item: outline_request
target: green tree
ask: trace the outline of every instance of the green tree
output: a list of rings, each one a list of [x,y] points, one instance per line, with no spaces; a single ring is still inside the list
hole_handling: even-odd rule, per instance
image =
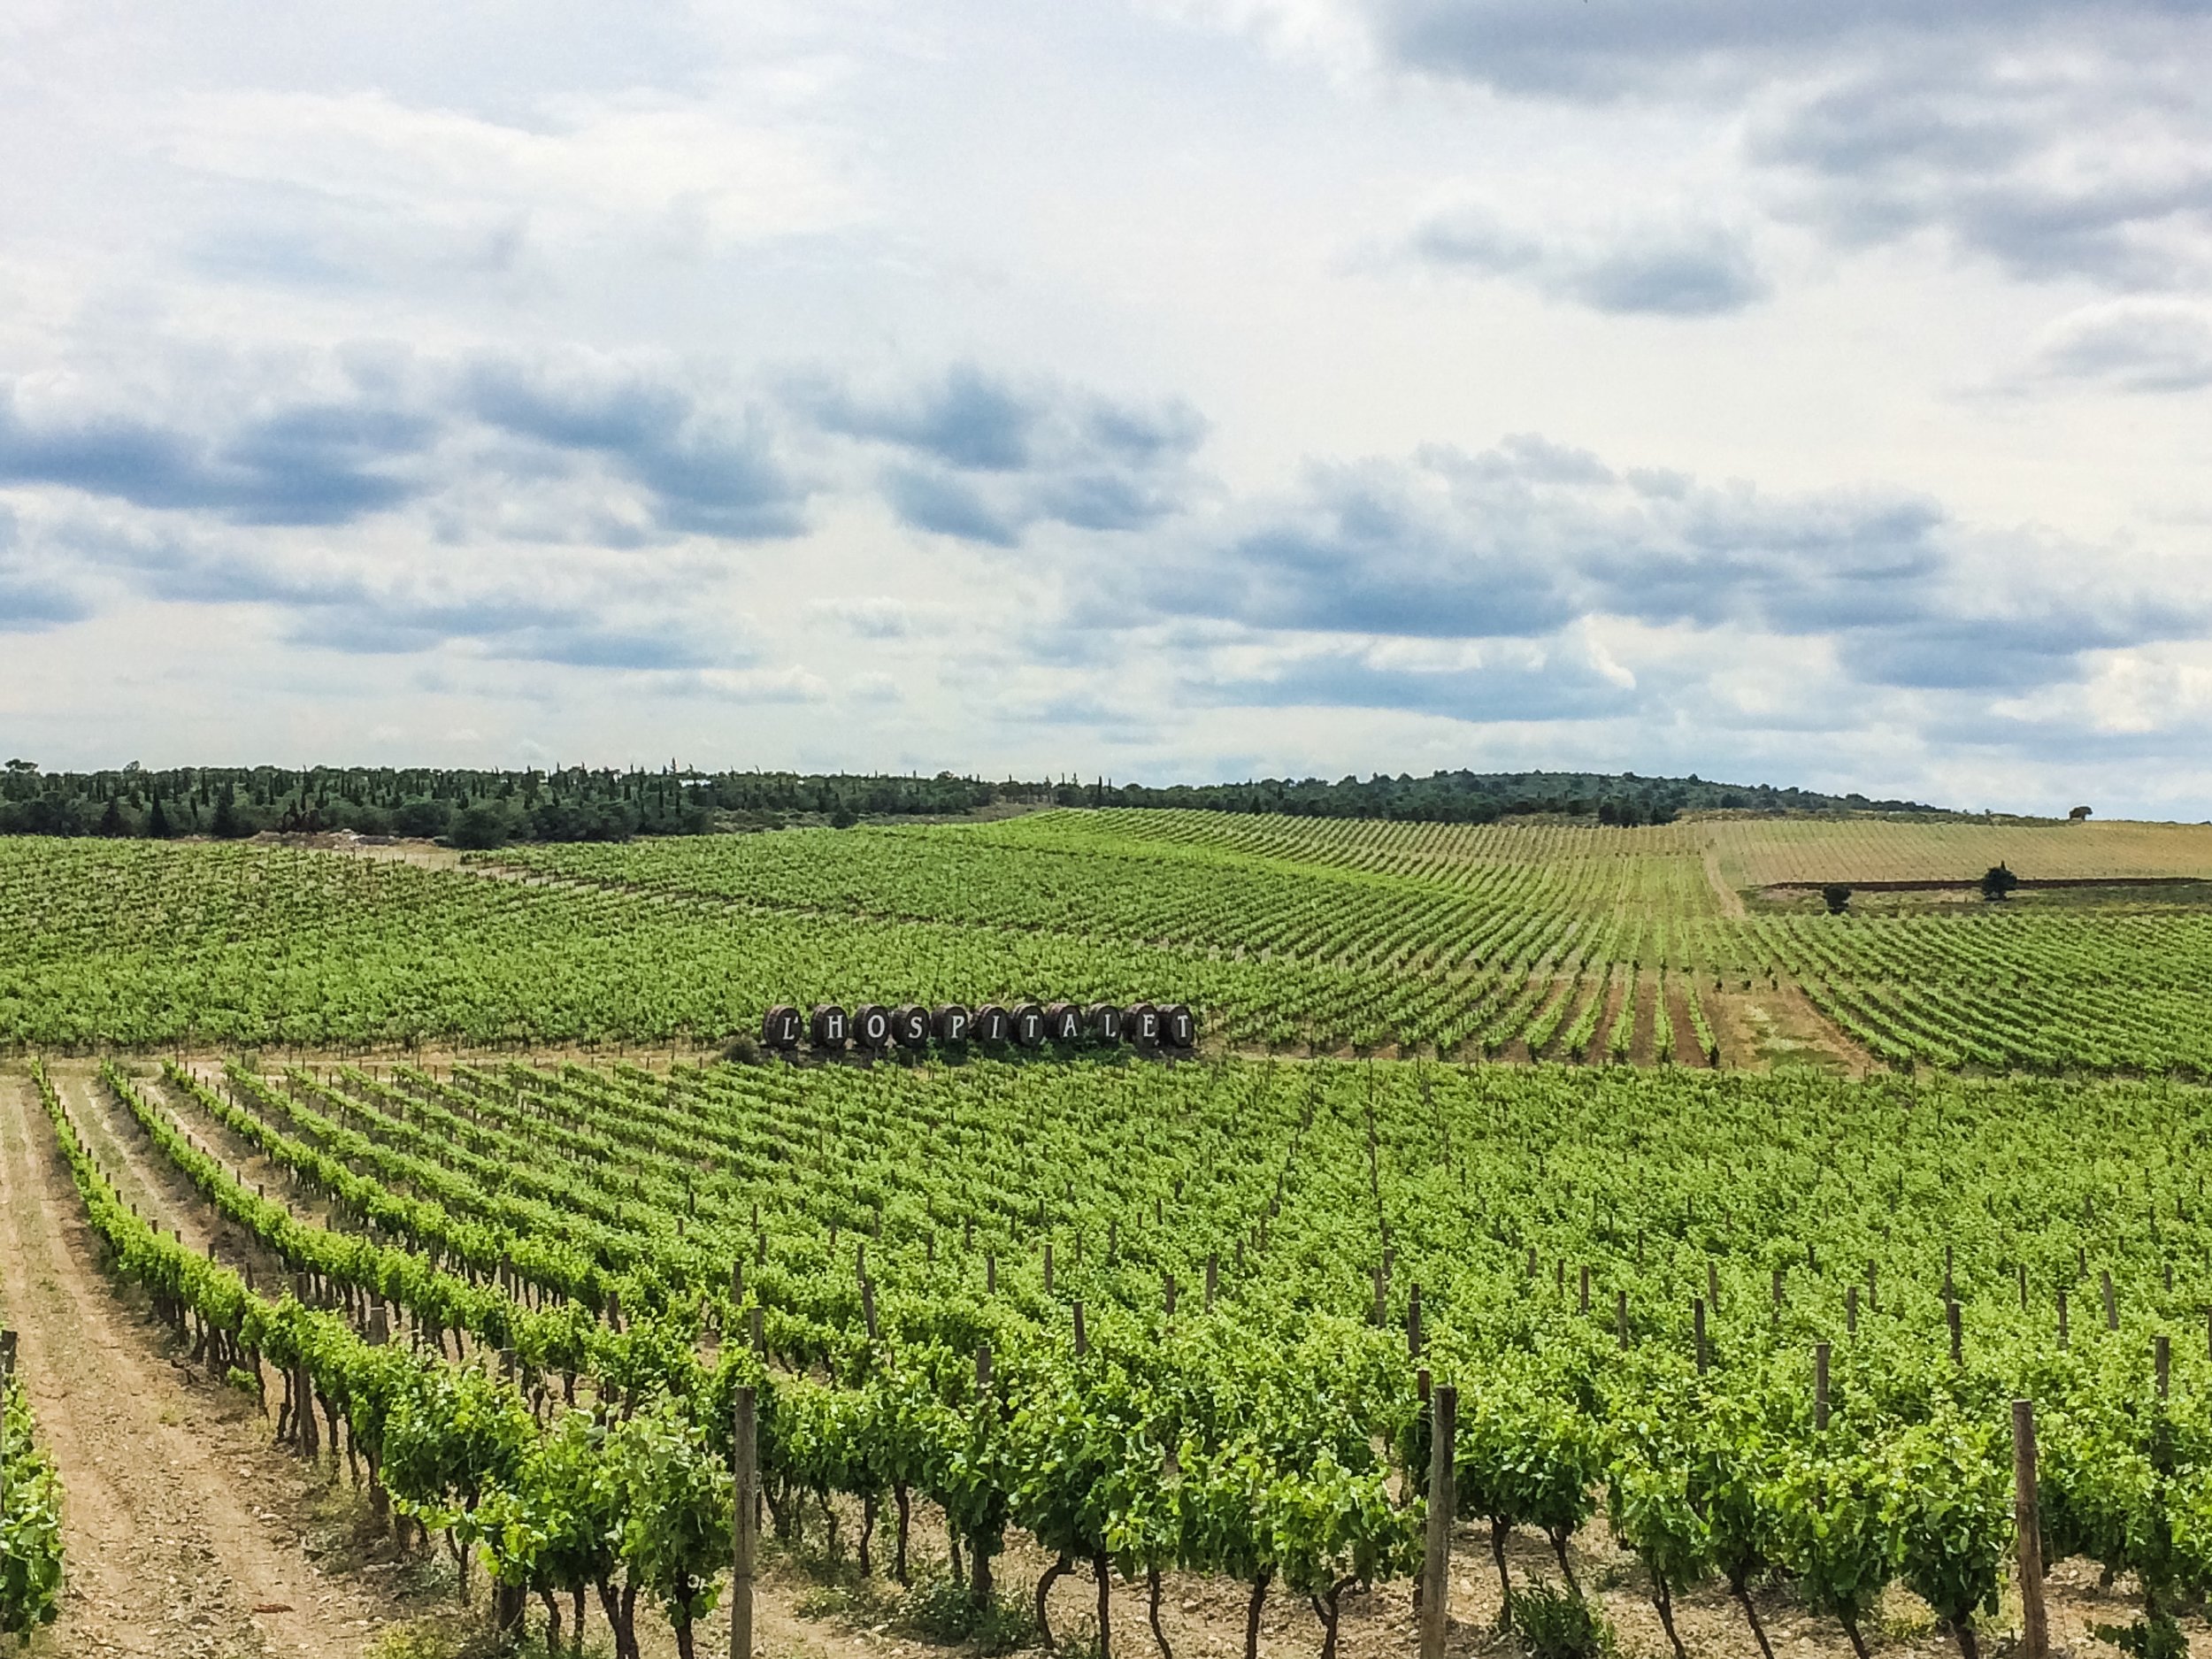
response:
[[[211,827],[212,834],[220,839],[237,839],[249,833],[237,810],[234,786],[226,780],[219,795]]]
[[[511,825],[505,810],[489,802],[480,802],[466,807],[453,822],[449,833],[454,845],[463,849],[487,850],[503,847],[511,837]]]

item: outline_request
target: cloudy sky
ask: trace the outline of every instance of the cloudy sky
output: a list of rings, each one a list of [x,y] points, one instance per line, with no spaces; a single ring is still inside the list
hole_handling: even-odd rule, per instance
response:
[[[1726,0],[749,0],[741,6],[11,3],[0,27],[0,746],[51,765],[203,761],[685,762],[1179,778],[1591,765],[1909,794],[1958,805],[2212,817],[2212,9],[2200,1],[1731,4]]]

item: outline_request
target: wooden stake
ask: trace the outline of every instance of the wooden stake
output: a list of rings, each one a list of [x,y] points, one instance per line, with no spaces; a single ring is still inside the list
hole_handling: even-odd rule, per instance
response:
[[[2048,1659],[2048,1632],[2044,1595],[2038,1494],[2037,1450],[2032,1402],[2017,1399],[2012,1404],[2018,1572],[2024,1628],[2018,1659]]]
[[[1830,1378],[1831,1344],[1824,1340],[1815,1346],[1815,1416],[1816,1431],[1824,1432],[1828,1425],[1830,1412]]]
[[[1432,1453],[1420,1617],[1419,1659],[1442,1659],[1448,1621],[1451,1527],[1455,1508],[1455,1456],[1456,1390],[1443,1384],[1432,1389]]]
[[[2110,1272],[2108,1269],[2101,1271],[2101,1292],[2105,1314],[2106,1328],[2109,1331],[2117,1331],[2119,1323],[2116,1307],[2116,1298]]]
[[[752,1659],[757,1513],[754,1494],[757,1483],[757,1401],[753,1386],[741,1386],[734,1390],[734,1500],[730,1652],[733,1659]]]
[[[1706,1325],[1706,1302],[1699,1298],[1693,1303],[1694,1326],[1697,1370],[1701,1374],[1707,1370],[1709,1362]]]

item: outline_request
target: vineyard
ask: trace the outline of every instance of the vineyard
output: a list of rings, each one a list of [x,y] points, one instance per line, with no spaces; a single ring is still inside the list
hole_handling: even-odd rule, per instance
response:
[[[252,1370],[281,1435],[339,1457],[397,1528],[488,1573],[503,1618],[595,1617],[631,1654],[641,1598],[691,1647],[728,1552],[730,1391],[757,1389],[767,1517],[787,1545],[849,1549],[893,1578],[949,1573],[985,1595],[1025,1558],[1038,1609],[1068,1571],[1089,1574],[1109,1632],[1119,1598],[1155,1622],[1167,1577],[1232,1579],[1256,1624],[1272,1596],[1305,1609],[1325,1652],[1349,1600],[1371,1621],[1412,1584],[1425,1512],[1426,1381],[1456,1386],[1455,1492],[1492,1617],[1589,1574],[1601,1519],[1663,1635],[1678,1602],[1732,1605],[1742,1650],[1772,1621],[1823,1621],[1858,1649],[1893,1584],[1922,1600],[1966,1653],[2001,1615],[2012,1529],[2008,1402],[2029,1397],[2042,1416],[2044,1544],[2137,1586],[2110,1620],[2160,1632],[2212,1584],[2212,1371],[2205,1311],[2212,1252],[2200,1170],[2212,1121],[2195,1091],[2136,1085],[1854,1084],[1817,1078],[1224,1062],[1198,1074],[1100,1062],[1042,1071],[980,1060],[962,1067],[798,1070],[486,1065],[249,1069],[234,1062],[88,1073],[73,1106],[44,1069],[34,1079],[96,1234],[201,1364]],[[119,1200],[109,1168],[153,1159],[220,1220],[221,1261],[165,1236]]]
[[[169,1354],[356,1506],[357,1525],[500,1628],[633,1655],[726,1652],[738,1396],[756,1401],[763,1517],[775,1561],[925,1609],[933,1636],[1260,1656],[1409,1652],[1434,1481],[1450,1476],[1450,1643],[1595,1654],[1601,1620],[1631,1656],[1909,1650],[1924,1635],[1972,1658],[2023,1620],[2013,1402],[2032,1405],[2053,1626],[2074,1649],[2182,1655],[2212,1583],[2212,916],[2167,893],[1826,913],[1771,892],[1816,880],[1946,879],[1982,862],[2120,883],[2195,873],[2192,831],[1946,824],[1401,825],[1133,809],[926,826],[509,849],[455,867],[267,844],[0,841],[0,1316],[37,1333],[0,1391],[0,1630],[78,1651],[58,1571],[74,1503],[85,1430],[62,1380],[82,1305],[38,1317],[27,1302],[81,1248],[169,1335]],[[772,1005],[1186,1002],[1202,1022],[1197,1057],[941,1043],[875,1062],[755,1050]],[[1851,1065],[1784,1064],[1755,1033],[1793,1009]],[[303,1599],[266,1560],[231,1616],[241,1642]],[[51,1205],[42,1258],[23,1226]]]

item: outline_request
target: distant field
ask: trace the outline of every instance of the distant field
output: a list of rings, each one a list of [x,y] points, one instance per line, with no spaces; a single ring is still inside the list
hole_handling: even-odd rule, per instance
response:
[[[13,840],[0,845],[0,1042],[84,1045],[725,1044],[752,1033],[769,1002],[1176,998],[1201,1009],[1210,1048],[1750,1067],[1801,1062],[1853,1072],[1879,1064],[2054,1071],[2212,1072],[2212,915],[2195,887],[2127,887],[2131,879],[2212,875],[2212,827],[2119,824],[2051,826],[1722,819],[1628,830],[1542,824],[1454,826],[1126,810],[1044,812],[996,824],[878,827],[509,849],[450,869],[255,844]],[[1778,904],[1762,891],[1784,881],[1970,880],[2001,859],[2025,879],[2114,877],[2115,888],[2061,888],[1991,905],[1966,894],[1830,917],[1812,900]]]
[[[1704,837],[1716,849],[1728,879],[1747,888],[1793,883],[1972,879],[2001,861],[2025,879],[2135,878],[2179,876],[2212,879],[2212,826],[2093,821],[2041,826],[1978,825],[1970,821],[1845,820],[1718,820],[1686,826],[1686,833]]]

